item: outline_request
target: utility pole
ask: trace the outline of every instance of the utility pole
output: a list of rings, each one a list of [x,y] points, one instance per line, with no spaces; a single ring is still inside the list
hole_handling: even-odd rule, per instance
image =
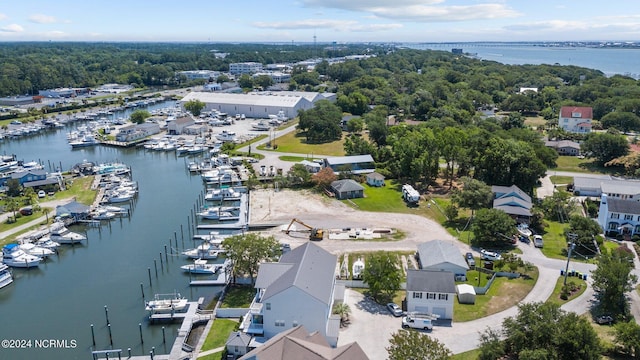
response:
[[[567,234],[567,235],[570,241],[568,244],[569,246],[567,258],[567,261],[565,269],[564,278],[564,286],[566,286],[567,280],[569,263],[573,249],[575,248],[575,241],[577,238],[577,234],[573,233]]]

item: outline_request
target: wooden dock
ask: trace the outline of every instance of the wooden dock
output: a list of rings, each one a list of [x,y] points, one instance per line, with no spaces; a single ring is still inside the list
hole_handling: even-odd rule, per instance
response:
[[[189,284],[191,286],[221,286],[226,284],[230,278],[228,275],[231,270],[231,262],[228,258],[224,263],[216,279],[204,280],[191,280]]]

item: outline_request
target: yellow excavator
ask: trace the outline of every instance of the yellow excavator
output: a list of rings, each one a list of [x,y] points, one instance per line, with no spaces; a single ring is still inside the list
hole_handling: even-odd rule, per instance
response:
[[[324,236],[324,231],[323,229],[315,228],[299,220],[300,219],[293,218],[285,231],[286,234],[288,234],[292,231],[291,228],[295,222],[307,228],[310,231],[309,240],[316,241],[318,241],[323,240]]]

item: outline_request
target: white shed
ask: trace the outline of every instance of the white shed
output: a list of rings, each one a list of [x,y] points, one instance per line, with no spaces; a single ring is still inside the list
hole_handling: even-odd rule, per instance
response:
[[[460,284],[456,286],[456,291],[458,298],[459,304],[475,304],[475,300],[476,294],[475,290],[473,286],[468,284]]]

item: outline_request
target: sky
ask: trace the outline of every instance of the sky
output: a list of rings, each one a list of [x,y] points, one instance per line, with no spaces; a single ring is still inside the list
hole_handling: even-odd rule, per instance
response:
[[[38,0],[16,1],[0,0],[0,41],[57,41],[236,42],[299,43],[320,42],[446,42],[487,41],[640,41],[640,1],[636,0],[330,0],[180,0],[176,1],[158,0],[119,0],[99,1]]]

